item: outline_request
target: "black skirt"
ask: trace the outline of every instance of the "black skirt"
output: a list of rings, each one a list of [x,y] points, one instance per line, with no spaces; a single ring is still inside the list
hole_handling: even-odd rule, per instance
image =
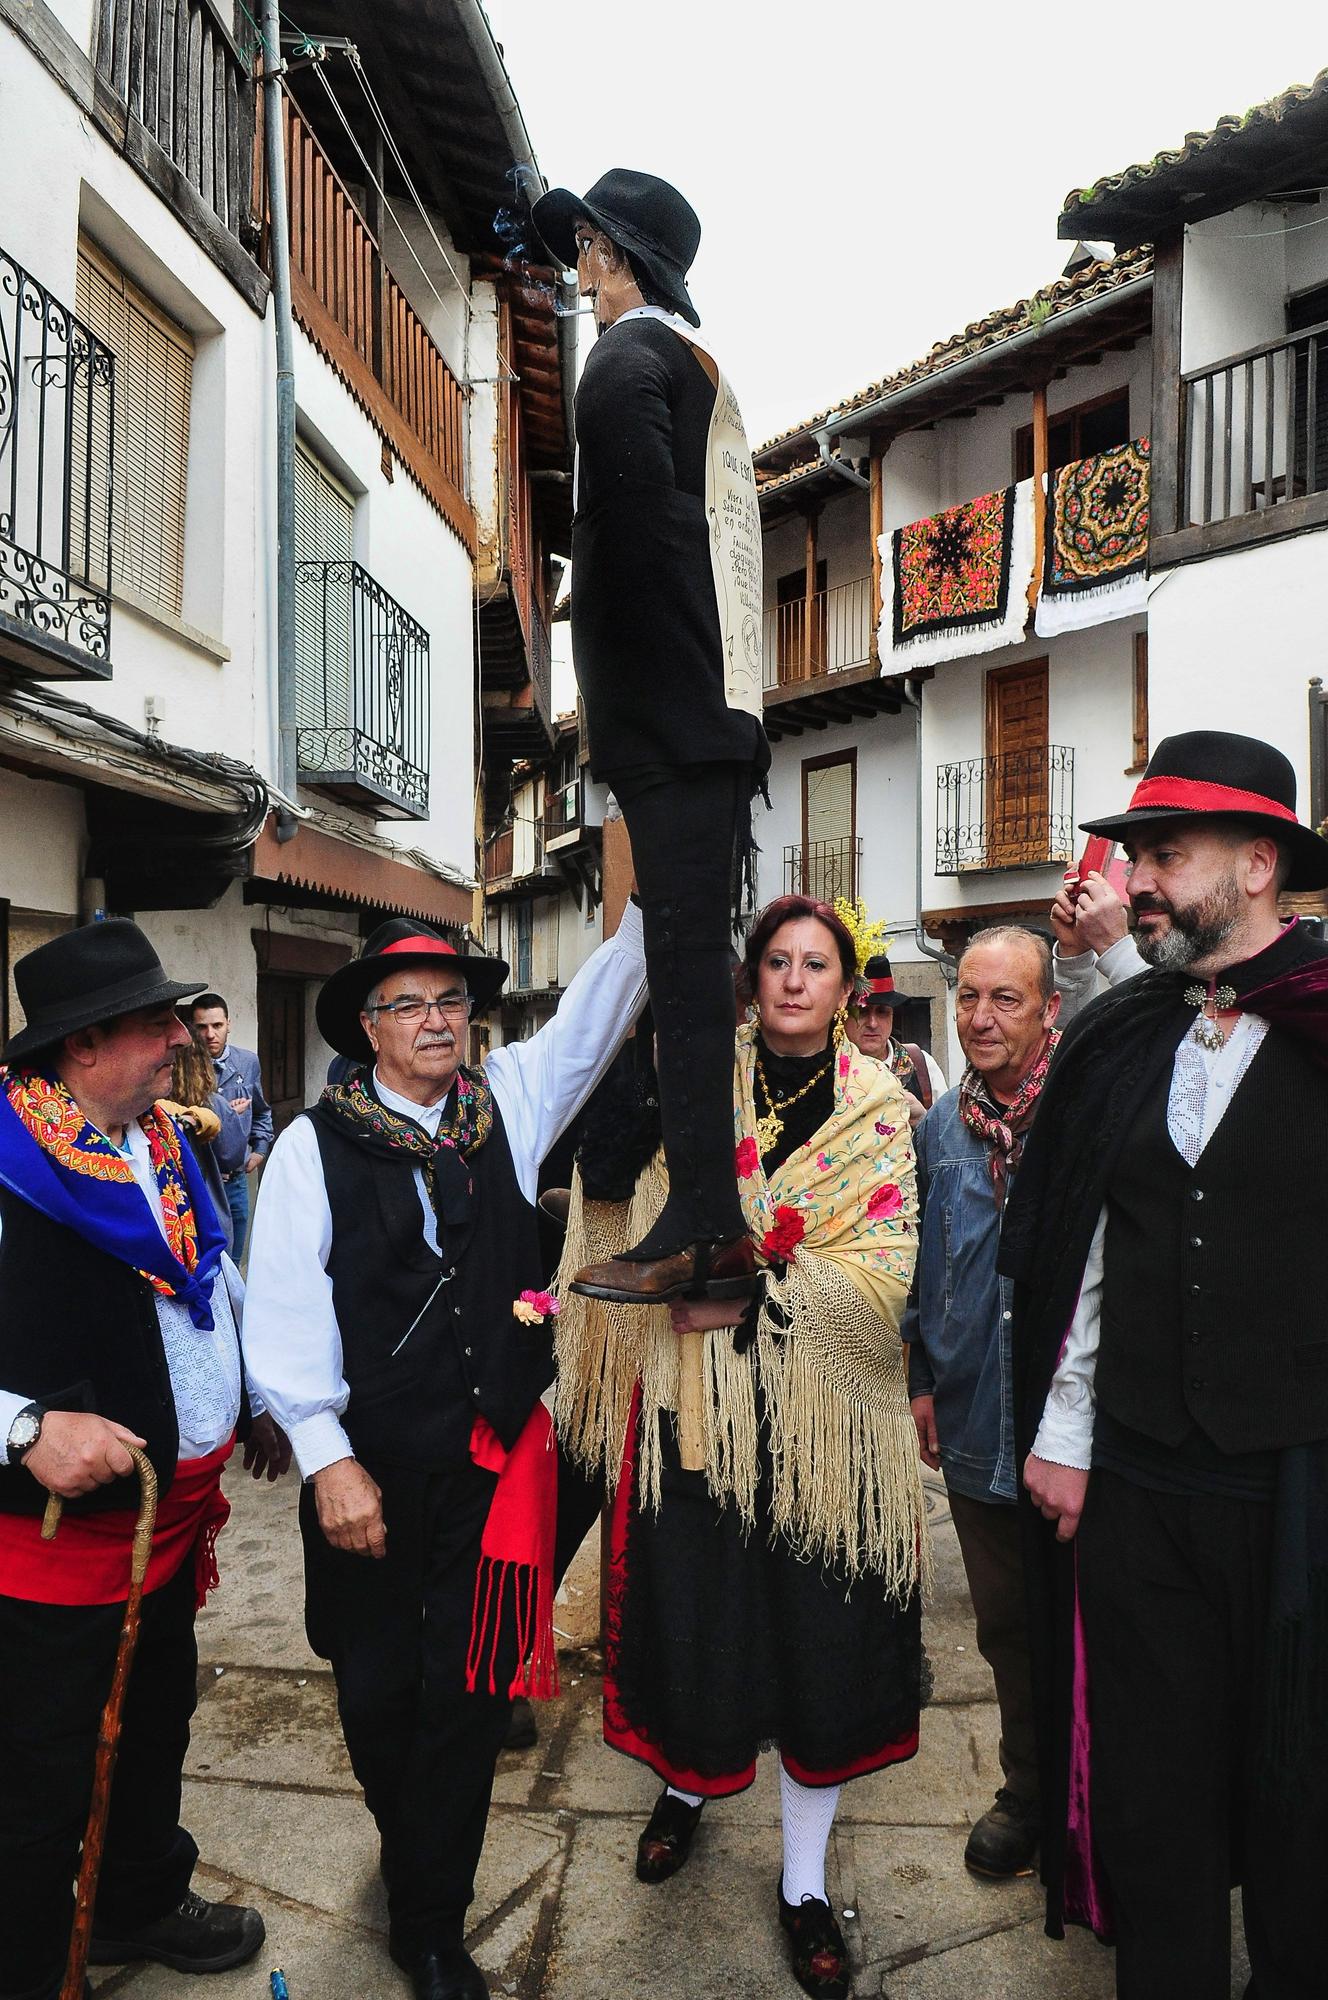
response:
[[[776,1746],[789,1775],[806,1785],[832,1785],[910,1758],[917,1752],[922,1670],[920,1597],[916,1589],[905,1606],[887,1597],[880,1579],[866,1574],[852,1583],[826,1563],[802,1560],[783,1537],[770,1542],[770,1467],[763,1450],[755,1525],[745,1536],[737,1508],[711,1497],[703,1473],[682,1472],[672,1425],[665,1420],[661,1508],[639,1508],[635,1413],[629,1452],[615,1499],[606,1630],[604,1738],[611,1746],[639,1759],[676,1788],[710,1797],[734,1794],[753,1783],[759,1749]]]

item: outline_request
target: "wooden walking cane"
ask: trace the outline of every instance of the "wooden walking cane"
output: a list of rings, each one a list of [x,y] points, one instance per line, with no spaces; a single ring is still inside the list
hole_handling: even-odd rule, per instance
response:
[[[686,1471],[704,1471],[706,1462],[703,1405],[704,1390],[703,1349],[704,1334],[698,1330],[678,1334],[679,1389],[678,1394],[678,1436],[681,1468]]]
[[[157,1504],[157,1478],[147,1454],[136,1446],[125,1446],[137,1469],[140,1485],[140,1507],[133,1540],[129,1589],[110,1691],[100,1721],[93,1788],[78,1877],[75,1916],[59,2000],[83,2000],[94,1907],[127,1684],[138,1640],[142,1591],[153,1542]],[[43,1541],[52,1541],[58,1529],[63,1506],[60,1496],[51,1493],[46,1506],[41,1533]]]

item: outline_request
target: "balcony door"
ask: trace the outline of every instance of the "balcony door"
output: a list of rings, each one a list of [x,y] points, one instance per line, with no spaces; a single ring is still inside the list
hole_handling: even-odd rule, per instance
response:
[[[349,731],[353,725],[351,697],[353,634],[352,586],[349,565],[353,552],[354,499],[334,476],[304,444],[297,439],[294,472],[296,567],[296,702],[298,727],[323,731]],[[339,762],[350,763],[350,740],[341,745],[325,742],[314,768],[336,769]]]
[[[828,902],[840,895],[852,898],[856,893],[856,751],[804,760],[802,768],[803,847],[796,878],[788,881],[788,887]]]
[[[986,729],[985,846],[988,867],[1008,867],[1046,860],[1049,850],[1048,663],[1045,659],[991,671],[986,679]]]
[[[816,677],[826,671],[827,646],[826,615],[827,564],[823,559],[816,564],[814,596],[809,607],[806,592],[806,568],[781,576],[777,582],[777,656],[779,684]]]

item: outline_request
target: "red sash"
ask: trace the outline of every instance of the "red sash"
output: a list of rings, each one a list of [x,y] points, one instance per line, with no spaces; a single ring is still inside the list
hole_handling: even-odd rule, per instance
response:
[[[486,1419],[475,1418],[469,1450],[473,1462],[499,1476],[482,1535],[465,1684],[473,1692],[487,1651],[489,1693],[496,1693],[496,1663],[509,1575],[512,1581],[513,1610],[516,1621],[517,1669],[508,1692],[548,1699],[558,1693],[556,1648],[553,1627],[553,1589],[557,1494],[557,1462],[548,1410],[538,1402],[511,1451],[506,1450]]]
[[[81,1515],[65,1514],[53,1542],[41,1541],[41,1517],[0,1514],[0,1596],[53,1605],[99,1605],[123,1602],[127,1596],[136,1511],[118,1509]],[[234,1447],[234,1437],[204,1458],[179,1461],[171,1487],[159,1504],[144,1591],[149,1593],[169,1583],[192,1554],[195,1565],[196,1601],[199,1609],[218,1582],[215,1541],[231,1510],[221,1489],[221,1475]]]

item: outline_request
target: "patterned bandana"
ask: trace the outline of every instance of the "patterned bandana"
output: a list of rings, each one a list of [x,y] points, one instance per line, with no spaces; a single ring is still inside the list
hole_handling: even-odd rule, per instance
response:
[[[154,1105],[139,1121],[147,1137],[153,1173],[161,1203],[164,1240],[128,1160],[102,1131],[87,1120],[64,1083],[38,1071],[0,1067],[0,1180],[33,1207],[137,1270],[158,1294],[180,1300],[200,1330],[213,1327],[209,1296],[225,1242],[211,1197],[173,1122]]]
[[[341,1123],[363,1135],[369,1135],[390,1151],[407,1153],[418,1161],[435,1215],[444,1221],[458,1220],[439,1186],[440,1167],[445,1174],[448,1154],[467,1162],[485,1144],[493,1129],[494,1113],[492,1091],[482,1072],[462,1067],[457,1071],[455,1088],[450,1096],[435,1138],[431,1138],[420,1125],[383,1105],[370,1088],[368,1068],[356,1069],[344,1082],[326,1086],[319,1103]]]
[[[1017,1168],[1022,1153],[1024,1137],[1032,1121],[1054,1051],[1060,1039],[1061,1030],[1051,1029],[1046,1035],[1030,1068],[1026,1071],[1009,1106],[997,1106],[979,1073],[971,1065],[966,1068],[960,1086],[960,1114],[966,1126],[988,1145],[993,1189],[998,1208],[1004,1205],[1009,1178]]]

